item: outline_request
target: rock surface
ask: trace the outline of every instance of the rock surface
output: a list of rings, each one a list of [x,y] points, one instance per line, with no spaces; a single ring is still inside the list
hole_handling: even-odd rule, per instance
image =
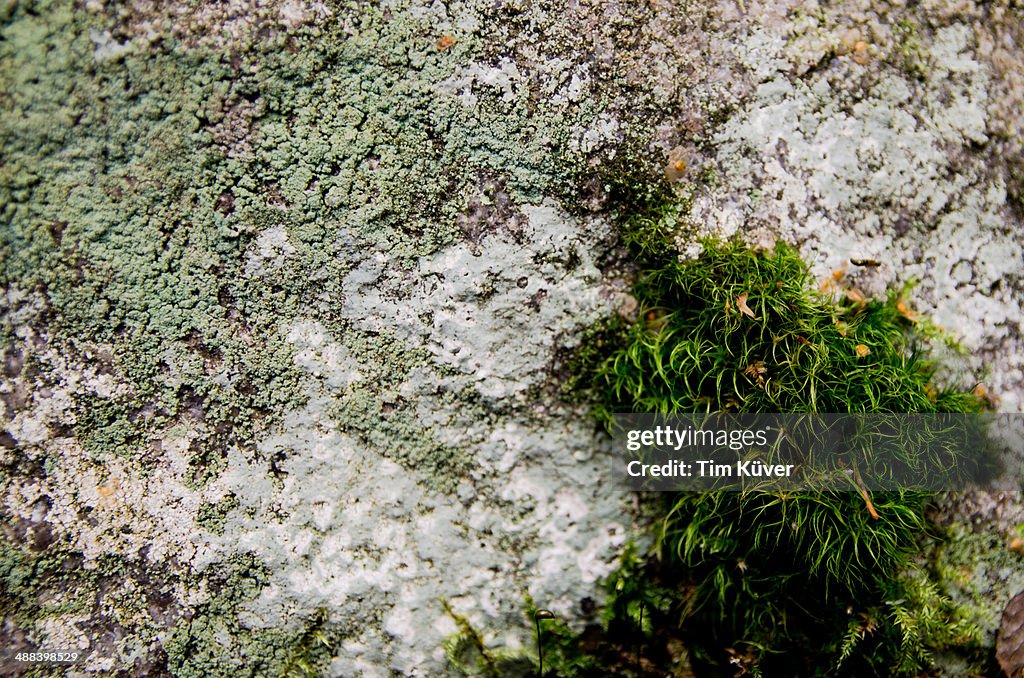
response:
[[[530,648],[525,596],[577,624],[586,618],[638,517],[609,470],[615,459],[581,407],[562,401],[558,357],[579,343],[581,328],[629,304],[615,264],[618,243],[599,173],[634,152],[643,171],[665,174],[692,207],[678,241],[690,253],[701,232],[798,243],[821,280],[845,279],[869,293],[916,279],[907,300],[962,343],[951,379],[981,382],[1007,412],[1024,407],[1021,220],[1024,213],[1024,24],[1019,7],[1007,2],[840,3],[514,2],[131,2],[0,2],[0,251],[2,379],[0,593],[2,644],[90,649],[78,673],[202,676],[235,673],[278,674],[312,653],[335,675],[444,675],[443,640],[457,629],[441,604],[445,599],[497,648]],[[974,598],[980,618],[997,622],[1021,559],[1001,546],[1021,514],[1019,495],[947,500],[936,517],[976,536],[967,562],[1001,586]],[[971,520],[993,501],[1006,521]]]

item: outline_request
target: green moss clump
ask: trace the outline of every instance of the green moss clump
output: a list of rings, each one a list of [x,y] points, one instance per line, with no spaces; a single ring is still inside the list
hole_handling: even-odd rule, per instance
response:
[[[930,412],[976,410],[979,404],[971,394],[934,388],[932,382],[935,366],[925,357],[928,337],[917,333],[897,293],[885,299],[840,304],[808,289],[808,271],[796,251],[784,245],[760,253],[739,242],[720,243],[705,241],[702,255],[693,261],[674,260],[640,273],[634,289],[643,322],[619,324],[621,345],[598,368],[592,385],[606,413],[622,407],[640,412]]]
[[[617,579],[627,584],[612,593],[605,629],[642,646],[648,660],[633,663],[631,672],[644,676],[668,665],[677,654],[668,650],[684,637],[694,667],[710,676],[733,670],[747,675],[907,675],[930,665],[933,653],[957,648],[968,656],[975,652],[976,630],[963,609],[943,595],[910,559],[933,535],[925,516],[929,493],[903,491],[863,497],[855,492],[683,493],[653,497],[652,510],[661,515],[654,552],[645,568],[625,567]],[[634,269],[635,319],[614,318],[591,330],[576,359],[572,396],[593,402],[598,420],[610,426],[612,412],[681,413],[725,412],[910,413],[981,411],[983,404],[971,393],[937,384],[929,343],[943,337],[909,311],[900,292],[869,300],[852,288],[838,299],[811,289],[809,271],[796,250],[783,244],[761,251],[738,241],[703,240],[701,254],[692,260],[680,259],[674,241],[685,229],[677,214],[687,210],[662,182],[620,173],[608,181]],[[634,622],[638,600],[648,615],[644,625]]]
[[[870,301],[853,291],[842,303],[809,289],[807,268],[795,250],[782,244],[769,251],[755,251],[743,243],[707,241],[697,259],[682,262],[664,242],[660,252],[648,244],[639,251],[642,264],[633,289],[640,308],[637,322],[615,321],[599,332],[603,348],[591,352],[587,389],[598,404],[598,417],[607,422],[612,412],[688,413],[709,412],[975,412],[982,406],[974,395],[934,384],[935,365],[927,358],[929,336],[915,324],[898,294]],[[926,586],[911,587],[897,577],[929,531],[924,515],[929,494],[906,491],[875,495],[869,500],[854,492],[744,493],[685,493],[666,497],[658,542],[662,583],[681,591],[676,607],[699,664],[714,671],[731,665],[766,675],[814,675],[855,674],[865,670],[909,674],[929,664],[929,649],[971,639],[969,625],[955,621],[956,607]],[[644,233],[651,219],[645,215],[638,220]],[[872,517],[868,500],[881,517]]]

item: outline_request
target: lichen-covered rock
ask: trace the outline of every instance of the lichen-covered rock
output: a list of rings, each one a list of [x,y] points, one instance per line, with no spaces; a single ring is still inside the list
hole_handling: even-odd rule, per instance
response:
[[[963,371],[983,381],[1007,411],[1021,408],[1021,67],[1024,62],[1019,11],[1005,3],[840,4],[565,2],[139,2],[39,0],[0,3],[0,349],[1,645],[89,648],[80,672],[272,675],[314,664],[336,675],[443,674],[443,640],[456,630],[443,599],[497,647],[530,651],[525,596],[575,623],[586,617],[623,544],[634,532],[632,503],[612,479],[613,456],[581,407],[560,400],[557,356],[578,345],[581,327],[616,312],[630,314],[601,173],[619,163],[670,180],[692,209],[679,243],[687,250],[698,232],[796,241],[824,279],[837,269],[870,291],[916,277],[912,301],[963,343]],[[961,525],[971,506],[950,501],[941,520]],[[980,620],[1005,599],[1001,594],[976,598]]]

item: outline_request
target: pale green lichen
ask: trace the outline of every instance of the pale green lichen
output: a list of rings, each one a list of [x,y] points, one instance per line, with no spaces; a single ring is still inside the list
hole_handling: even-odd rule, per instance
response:
[[[113,346],[112,368],[132,385],[132,397],[105,402],[96,398],[79,401],[75,430],[93,452],[131,454],[143,440],[193,408],[213,426],[246,427],[268,411],[295,397],[295,377],[286,348],[274,337],[273,298],[238,275],[238,238],[220,228],[214,210],[217,182],[210,169],[220,154],[200,131],[199,110],[215,82],[229,76],[225,67],[213,59],[197,63],[169,49],[143,58],[128,56],[113,62],[93,62],[88,20],[60,3],[39,3],[34,12],[20,10],[4,30],[7,50],[2,60],[10,104],[2,114],[5,173],[0,189],[6,223],[0,244],[5,258],[2,285],[31,289],[46,299],[45,330],[49,342]],[[227,379],[211,373],[211,359],[221,363]],[[253,306],[238,314],[232,300],[240,298]],[[13,328],[5,327],[5,344],[11,343]]]
[[[285,628],[252,629],[243,624],[238,612],[239,608],[259,594],[269,581],[269,573],[261,564],[251,558],[239,556],[218,566],[203,578],[217,593],[208,601],[196,607],[192,618],[178,622],[164,643],[164,649],[167,653],[167,668],[173,675],[184,678],[214,676],[320,676],[344,634],[339,626],[331,623],[326,612],[318,612],[307,619],[294,620]]]
[[[962,527],[953,526],[950,530],[949,538],[936,547],[930,555],[932,566],[941,585],[950,597],[967,611],[966,618],[978,626],[986,646],[993,646],[1002,610],[1006,602],[1024,587],[1024,558],[1019,554],[1009,550],[1005,538],[993,533],[972,533]]]
[[[56,549],[33,552],[0,539],[0,613],[31,643],[78,642],[78,635],[91,629],[105,629],[105,633],[93,638],[89,652],[106,661],[109,669],[116,665],[132,667],[141,676],[163,664],[176,676],[287,675],[319,675],[343,636],[342,627],[321,613],[295,621],[283,628],[251,629],[244,625],[238,609],[258,595],[268,581],[268,569],[251,556],[237,555],[206,569],[201,574],[181,575],[168,567],[111,556],[83,568],[82,554]],[[80,628],[72,635],[58,639],[44,635],[51,622],[70,621]],[[202,595],[202,591],[211,591],[213,596],[183,614],[184,606],[179,597]],[[63,670],[37,666],[28,676],[64,675]],[[153,664],[146,651],[161,645],[167,657]]]
[[[37,542],[28,548],[0,539],[0,612],[10,626],[11,638],[21,637],[37,647],[47,643],[63,647],[85,649],[81,642],[91,629],[102,629],[102,633],[95,635],[87,649],[109,663],[116,661],[143,671],[147,663],[139,656],[164,637],[168,623],[180,614],[181,602],[174,597],[180,592],[181,580],[168,566],[145,563],[116,556],[105,556],[84,567],[82,554],[56,547],[43,547]],[[58,674],[50,667],[38,667],[33,675],[64,675],[62,668]],[[61,629],[55,637],[53,629]]]
[[[304,406],[315,378],[299,366],[287,328],[311,317],[341,341],[359,365],[372,365],[371,379],[332,392],[332,425],[406,467],[425,472],[428,487],[452,492],[470,461],[441,429],[454,423],[425,418],[422,403],[432,401],[482,427],[493,419],[466,378],[433,395],[398,393],[418,364],[433,363],[430,353],[406,348],[407,339],[367,332],[345,317],[346,275],[366,257],[386,255],[390,270],[412,272],[419,258],[466,239],[483,237],[458,218],[481,176],[495,178],[516,202],[570,192],[585,154],[574,141],[597,115],[598,103],[537,100],[527,78],[484,54],[472,27],[438,26],[435,16],[405,7],[339,3],[319,26],[246,35],[221,52],[177,33],[134,35],[137,8],[92,10],[69,1],[44,1],[2,6],[0,140],[3,162],[0,168],[0,285],[4,290],[0,352],[25,359],[16,376],[27,395],[13,399],[13,417],[36,413],[49,389],[71,398],[70,407],[48,404],[51,417],[33,440],[4,432],[14,460],[0,468],[2,486],[65,493],[51,478],[70,461],[97,468],[99,498],[63,495],[57,505],[68,533],[55,534],[59,544],[76,539],[72,506],[94,507],[95,535],[102,535],[107,517],[151,534],[103,477],[104,466],[116,467],[119,479],[165,478],[182,453],[187,459],[185,506],[196,506],[195,525],[224,540],[226,523],[246,510],[214,485],[234,453],[252,462],[251,472],[272,476],[279,461],[256,444],[288,413]],[[94,634],[116,616],[134,642],[163,644],[175,675],[209,675],[226,655],[246,656],[256,674],[280,673],[307,662],[294,651],[309,634],[301,628],[252,630],[237,614],[266,578],[259,564],[232,565],[234,556],[205,554],[206,569],[195,574],[186,561],[173,565],[187,589],[208,581],[245,591],[199,603],[183,598],[167,617],[181,617],[169,639],[150,626],[139,600],[110,600]],[[10,583],[17,596],[41,586],[76,588],[81,574],[31,566]],[[84,366],[114,383],[112,388],[66,386]],[[442,29],[456,36],[450,49],[437,46]],[[456,372],[431,366],[431,374],[444,380]],[[168,530],[190,532],[175,515]],[[119,549],[130,549],[131,539],[119,535]],[[111,667],[130,660],[114,653]],[[514,76],[494,85],[498,71]],[[160,554],[178,543],[158,544]]]
[[[439,51],[430,21],[359,7],[360,29],[352,35],[342,20],[326,24],[316,41],[292,35],[283,51],[266,44],[231,64],[219,55],[165,44],[140,55],[131,49],[107,61],[94,58],[96,32],[111,29],[110,20],[73,11],[67,3],[38,3],[33,12],[18,10],[6,26],[6,79],[12,105],[3,115],[4,181],[0,186],[8,227],[0,244],[7,262],[1,283],[37,290],[48,303],[52,335],[115,346],[114,368],[133,385],[132,398],[106,403],[93,399],[78,406],[87,415],[74,427],[91,450],[128,453],[181,416],[197,416],[241,443],[262,426],[265,415],[303,398],[288,348],[279,335],[280,320],[312,310],[328,321],[344,291],[337,285],[361,248],[387,252],[398,266],[463,236],[456,221],[467,188],[481,170],[508,170],[510,191],[535,198],[565,178],[571,160],[570,129],[590,116],[586,106],[555,112],[533,102],[520,84],[505,93],[484,88],[475,106],[437,92],[437,85],[453,78],[473,55],[472,40]],[[295,251],[281,269],[264,276],[243,275],[245,254],[259,232],[283,226]],[[216,459],[197,458],[198,466],[216,465]]]

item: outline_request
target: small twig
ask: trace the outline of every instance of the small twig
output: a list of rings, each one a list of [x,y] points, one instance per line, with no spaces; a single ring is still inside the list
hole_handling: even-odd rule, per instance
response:
[[[878,520],[880,516],[871,500],[870,495],[855,463],[852,466],[853,473],[857,488],[865,502],[868,511],[873,520]]]

